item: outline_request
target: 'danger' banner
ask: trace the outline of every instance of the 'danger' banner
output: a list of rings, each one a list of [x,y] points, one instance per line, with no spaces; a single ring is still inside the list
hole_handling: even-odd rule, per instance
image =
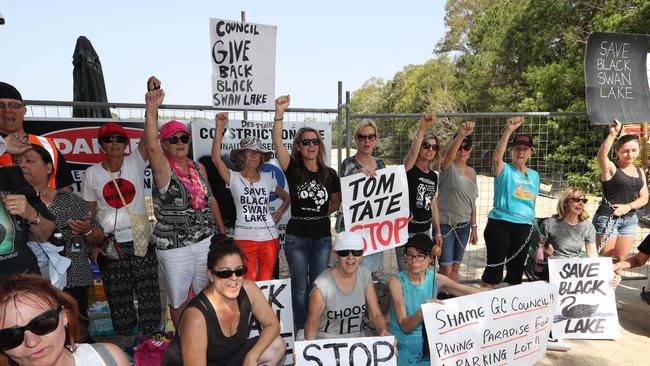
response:
[[[510,366],[523,365],[531,365],[544,356],[552,321],[555,304],[555,287],[542,281],[538,281],[446,300],[444,305],[435,303],[421,305],[428,338],[432,365],[481,366],[506,364]]]
[[[212,71],[212,105],[216,107],[237,108],[248,110],[273,110],[275,97],[275,61],[276,35],[277,27],[259,24],[217,19],[210,19],[210,38]]]
[[[283,365],[293,364],[294,336],[293,317],[291,297],[291,284],[289,279],[280,279],[282,280],[259,281],[255,283],[260,289],[268,301],[280,322],[280,336],[282,336],[287,344],[286,355]],[[249,338],[259,335],[260,326],[255,318],[251,315],[249,326],[251,330]]]
[[[397,357],[394,346],[394,336],[386,337],[373,337],[338,339],[326,339],[307,341],[300,341],[295,343],[296,355],[296,365],[307,366],[311,365],[316,366],[347,366],[360,365],[393,366],[397,364]]]
[[[409,215],[408,184],[404,167],[400,165],[377,170],[375,177],[368,177],[362,173],[341,178],[342,204],[345,226],[349,230],[355,232],[360,231],[364,238],[364,256],[390,249],[405,244],[408,239],[408,219]]]
[[[584,258],[554,259],[548,260],[550,282],[558,287],[558,305],[555,312],[553,328],[553,335],[558,338],[577,339],[616,339],[621,337],[617,313],[614,289],[608,283],[613,277],[613,266],[610,258]]]

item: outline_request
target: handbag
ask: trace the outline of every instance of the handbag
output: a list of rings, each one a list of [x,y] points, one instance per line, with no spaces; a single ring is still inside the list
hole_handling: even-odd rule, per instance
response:
[[[151,225],[146,214],[140,214],[132,213],[128,208],[127,204],[115,179],[112,174],[110,174],[116,189],[125,209],[126,209],[128,217],[131,223],[131,227],[133,239],[134,254],[141,257],[146,256],[149,245],[152,232]]]
[[[105,257],[112,260],[116,260],[120,259],[120,251],[121,249],[112,234],[104,238],[101,244],[101,247]]]

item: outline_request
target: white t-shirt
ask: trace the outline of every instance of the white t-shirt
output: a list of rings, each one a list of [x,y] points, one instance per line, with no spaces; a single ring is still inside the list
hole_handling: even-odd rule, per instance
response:
[[[94,164],[86,170],[82,181],[82,198],[87,201],[95,201],[98,205],[98,220],[105,233],[114,233],[117,242],[125,242],[134,240],[130,229],[131,225],[127,212],[114,186],[111,175],[115,178],[130,211],[135,214],[145,214],[144,191],[144,173],[148,163],[143,158],[139,151],[136,147],[131,154],[125,157],[120,171],[112,173],[103,168],[101,163]]]
[[[274,239],[278,237],[278,232],[272,217],[269,206],[270,196],[275,190],[277,185],[276,181],[267,173],[260,173],[260,181],[252,183],[242,176],[239,172],[231,171],[229,184],[227,188],[230,189],[237,212],[235,226],[234,240],[245,240],[262,241]]]

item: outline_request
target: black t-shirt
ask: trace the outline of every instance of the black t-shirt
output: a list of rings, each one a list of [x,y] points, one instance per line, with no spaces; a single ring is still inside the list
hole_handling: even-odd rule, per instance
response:
[[[641,243],[638,247],[639,252],[641,252],[647,255],[650,255],[650,235],[648,235]]]
[[[29,226],[19,219],[12,215],[8,214],[3,204],[0,204],[0,275],[7,275],[17,273],[40,273],[36,258],[32,251],[26,244],[28,235]]]
[[[418,233],[428,231],[431,227],[432,214],[431,213],[431,202],[435,197],[438,186],[438,176],[436,172],[431,170],[426,174],[415,165],[406,173],[409,189],[409,206],[412,217],[408,227],[408,233]]]
[[[291,160],[285,172],[290,189],[291,209],[291,218],[287,225],[286,232],[293,235],[310,238],[320,238],[330,235],[330,220],[328,212],[332,194],[340,192],[341,188],[339,178],[335,170],[329,168],[329,177],[325,185],[321,185],[318,181],[318,174],[314,172],[308,172],[308,179],[302,185],[298,181],[298,164]]]
[[[214,164],[212,161],[210,156],[204,156],[199,159],[199,162],[205,166],[208,180],[210,184],[211,191],[213,195],[218,203],[222,218],[226,227],[234,227],[236,218],[236,210],[232,196],[230,191],[218,173]]]

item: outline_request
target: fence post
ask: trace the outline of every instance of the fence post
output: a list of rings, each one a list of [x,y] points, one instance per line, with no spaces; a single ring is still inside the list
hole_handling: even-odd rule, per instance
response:
[[[345,106],[346,112],[346,157],[350,157],[350,148],[351,144],[350,131],[350,92],[346,90],[346,102]]]
[[[337,164],[336,171],[341,166],[342,158],[342,111],[343,107],[342,102],[342,81],[338,81],[338,91],[337,108],[338,112],[337,119]]]

